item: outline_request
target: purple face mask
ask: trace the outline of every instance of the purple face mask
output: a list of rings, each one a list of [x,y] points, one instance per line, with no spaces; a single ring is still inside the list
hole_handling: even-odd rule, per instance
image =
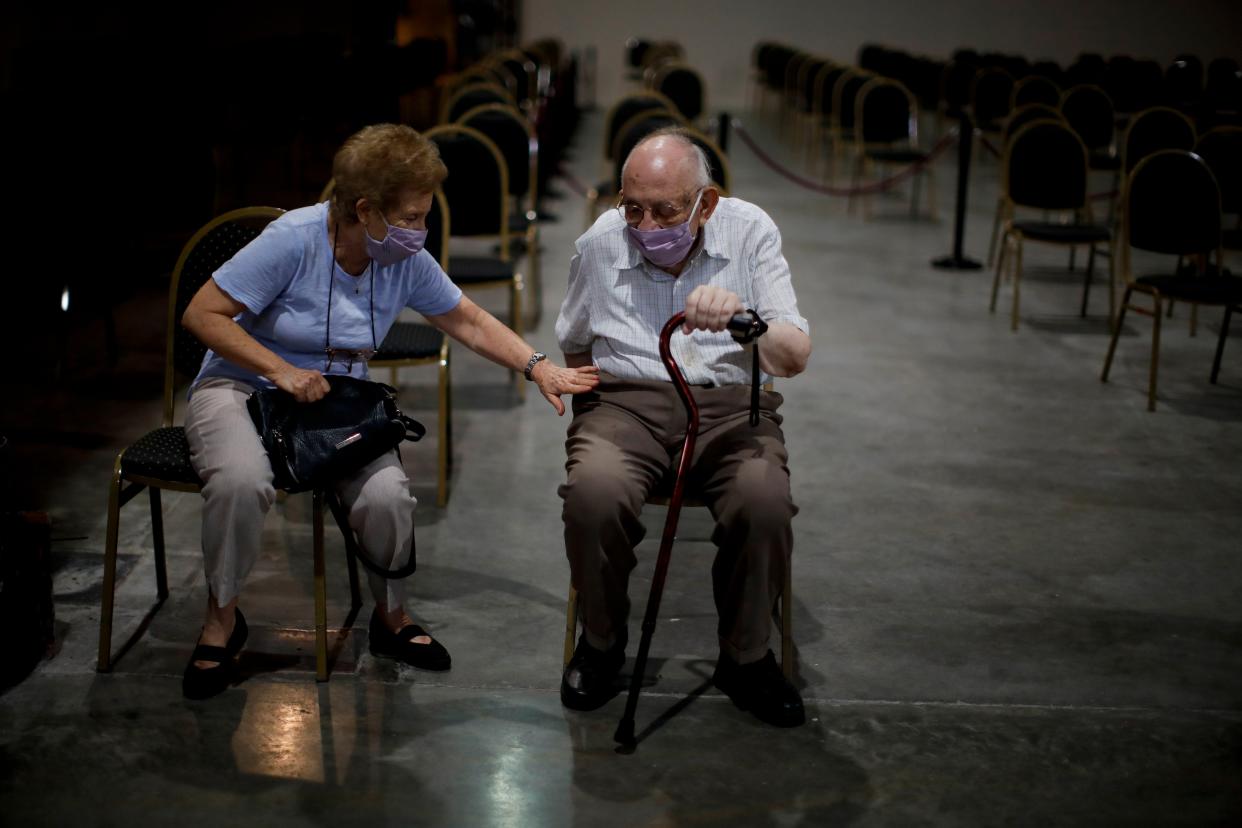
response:
[[[392,265],[418,253],[424,247],[428,234],[428,230],[415,230],[398,227],[387,223],[381,212],[381,217],[385,222],[387,233],[383,241],[378,241],[371,236],[364,226],[365,248],[368,256],[380,266]]]
[[[629,238],[647,260],[658,267],[666,268],[675,266],[685,258],[694,243],[694,237],[690,232],[690,225],[701,199],[701,190],[686,221],[673,227],[644,231],[628,225],[626,231]]]

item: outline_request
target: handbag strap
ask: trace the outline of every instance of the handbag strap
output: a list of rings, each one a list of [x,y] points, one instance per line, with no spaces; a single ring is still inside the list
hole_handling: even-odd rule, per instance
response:
[[[417,567],[415,536],[411,531],[408,561],[402,566],[392,570],[386,569],[370,560],[363,552],[353,530],[348,524],[346,512],[334,491],[326,488],[323,493],[326,502],[343,535],[348,556],[361,562],[365,568],[386,579],[403,579],[413,574]]]
[[[403,439],[407,441],[416,442],[426,435],[426,427],[418,421],[404,414],[399,414],[399,419],[405,427],[406,433]]]

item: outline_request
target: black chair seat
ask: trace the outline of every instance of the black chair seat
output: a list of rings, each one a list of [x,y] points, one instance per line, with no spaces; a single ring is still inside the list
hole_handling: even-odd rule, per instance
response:
[[[392,326],[372,361],[423,359],[438,357],[444,340],[444,333],[430,325],[412,322],[396,322]]]
[[[190,464],[190,450],[184,428],[180,427],[163,427],[147,433],[124,451],[121,458],[122,473],[126,476],[138,476],[191,485],[201,485],[201,481]]]
[[[873,160],[889,163],[911,164],[926,161],[928,157],[927,153],[914,148],[894,148],[892,149],[875,149],[866,151],[866,157]]]
[[[1222,230],[1221,239],[1223,248],[1231,250],[1238,250],[1242,249],[1242,229],[1234,228]]]
[[[1164,297],[1190,302],[1218,305],[1242,303],[1242,278],[1226,275],[1212,275],[1200,276],[1169,274],[1143,275],[1135,280],[1137,284],[1155,289]]]
[[[506,262],[498,258],[475,256],[459,256],[453,255],[450,260],[448,275],[453,282],[460,284],[512,280],[514,275],[514,264],[510,261]]]
[[[1111,236],[1109,229],[1101,226],[1086,224],[1064,224],[1052,222],[1028,221],[1017,221],[1013,223],[1013,228],[1029,239],[1048,242],[1071,243],[1080,243],[1107,242]]]

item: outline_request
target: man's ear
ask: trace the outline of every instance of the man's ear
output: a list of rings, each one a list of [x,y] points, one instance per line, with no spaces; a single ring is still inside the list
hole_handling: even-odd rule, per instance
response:
[[[706,223],[713,213],[719,202],[720,194],[717,188],[713,185],[709,185],[703,192],[700,208],[700,224]]]
[[[369,218],[372,208],[368,200],[364,197],[360,197],[355,204],[355,212],[361,222],[365,223]]]

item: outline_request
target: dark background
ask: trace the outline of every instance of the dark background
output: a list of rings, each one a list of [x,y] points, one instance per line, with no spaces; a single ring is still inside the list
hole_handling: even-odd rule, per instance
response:
[[[96,343],[114,361],[118,346],[112,309],[138,291],[167,280],[182,244],[208,219],[232,208],[261,204],[290,208],[313,202],[329,179],[332,154],[346,136],[368,123],[400,121],[422,129],[436,121],[439,84],[449,72],[516,38],[515,3],[472,0],[409,2],[247,2],[227,1],[199,4],[21,3],[4,10],[0,96],[5,125],[0,152],[6,167],[4,332],[30,380],[59,381],[78,350]],[[69,291],[69,311],[61,310],[65,288]]]

